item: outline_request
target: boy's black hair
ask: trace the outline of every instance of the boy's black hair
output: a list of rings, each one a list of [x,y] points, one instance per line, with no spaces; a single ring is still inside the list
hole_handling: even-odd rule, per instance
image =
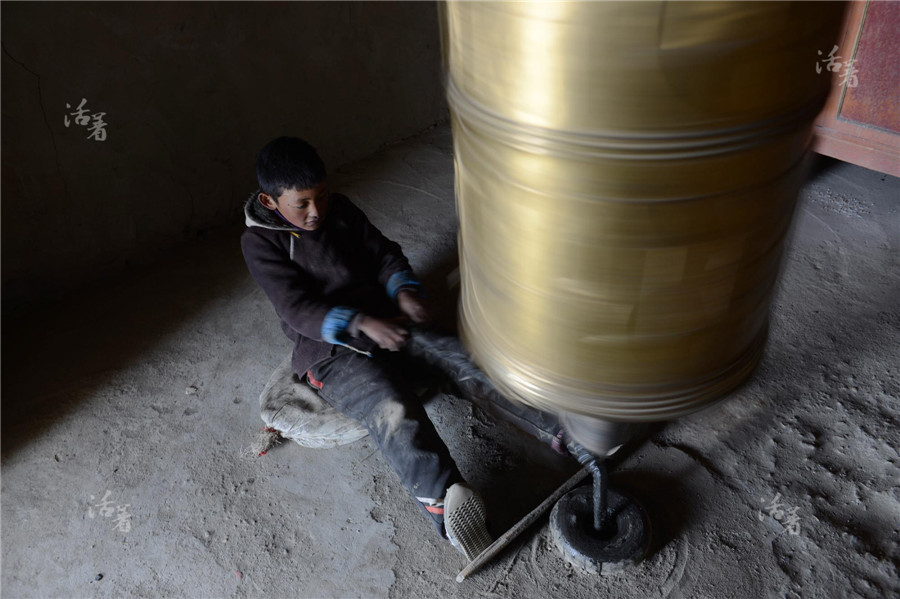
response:
[[[255,170],[261,191],[276,200],[286,190],[303,190],[313,188],[327,178],[325,166],[314,147],[302,139],[287,136],[275,139],[262,148],[258,155]]]

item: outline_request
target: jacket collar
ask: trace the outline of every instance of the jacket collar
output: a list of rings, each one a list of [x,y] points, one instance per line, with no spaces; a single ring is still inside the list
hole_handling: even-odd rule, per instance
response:
[[[245,221],[246,227],[259,227],[267,229],[294,232],[302,231],[286,221],[273,211],[266,208],[257,200],[260,190],[258,189],[250,195],[244,206]]]

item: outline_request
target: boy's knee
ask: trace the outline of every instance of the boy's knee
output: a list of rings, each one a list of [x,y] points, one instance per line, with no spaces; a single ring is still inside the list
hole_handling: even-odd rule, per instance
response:
[[[383,400],[372,410],[371,426],[374,427],[386,437],[394,434],[401,426],[406,418],[406,408],[401,402],[393,398]]]

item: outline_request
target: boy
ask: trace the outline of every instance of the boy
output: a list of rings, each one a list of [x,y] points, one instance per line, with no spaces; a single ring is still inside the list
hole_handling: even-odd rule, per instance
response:
[[[486,514],[482,498],[466,484],[404,375],[416,357],[447,372],[471,392],[487,394],[521,426],[544,437],[552,437],[553,423],[510,404],[492,389],[488,380],[466,359],[458,340],[419,330],[411,337],[402,320],[423,326],[431,318],[419,295],[420,285],[398,244],[385,238],[345,196],[329,192],[325,167],[313,147],[298,138],[281,137],[267,144],[258,155],[256,170],[260,188],[245,204],[246,230],[242,236],[242,250],[250,272],[269,298],[282,322],[282,329],[295,344],[291,363],[295,372],[319,390],[323,399],[341,412],[363,424],[403,484],[442,534],[470,560],[492,543],[485,524]]]

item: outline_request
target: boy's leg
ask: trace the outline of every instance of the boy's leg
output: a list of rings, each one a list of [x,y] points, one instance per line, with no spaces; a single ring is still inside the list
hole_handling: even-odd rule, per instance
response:
[[[309,371],[310,383],[319,388],[320,395],[332,406],[365,426],[385,458],[401,479],[402,483],[417,500],[418,505],[432,520],[439,532],[443,534],[443,501],[447,490],[450,486],[463,480],[446,446],[438,435],[419,400],[405,383],[389,357],[377,354],[373,359],[348,349],[338,348],[334,355],[314,365]]]
[[[440,333],[432,329],[414,329],[404,349],[411,357],[421,360],[440,371],[452,381],[467,398],[484,410],[506,421],[555,449],[563,442],[558,436],[561,429],[558,418],[553,414],[539,410],[518,402],[510,401],[500,394],[488,378],[473,362],[457,337]]]

